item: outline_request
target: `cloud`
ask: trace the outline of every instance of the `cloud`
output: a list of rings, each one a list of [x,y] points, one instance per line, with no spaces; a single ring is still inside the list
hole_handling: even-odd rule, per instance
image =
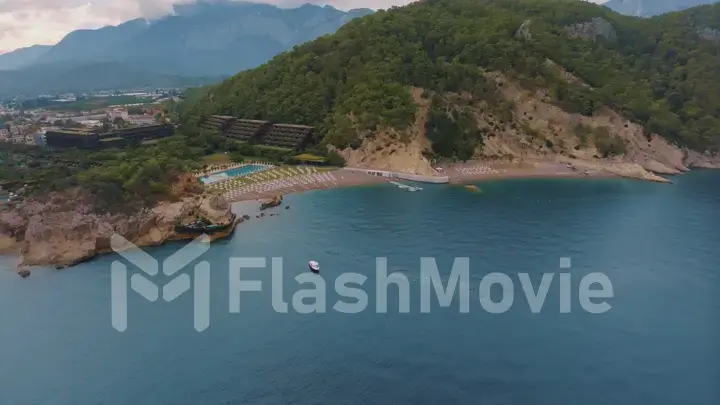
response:
[[[78,29],[98,28],[108,25],[115,25],[131,19],[140,17],[155,18],[172,13],[174,4],[191,3],[197,0],[0,0],[0,50],[10,50],[35,44],[55,44],[71,31]],[[363,8],[380,9],[410,3],[412,0],[329,0],[325,1],[305,0],[270,0],[261,2],[268,3],[283,7],[295,7],[308,2],[321,5],[328,4],[340,9]]]
[[[57,42],[68,33],[76,29],[87,28],[97,28],[108,25],[116,25],[133,18],[142,17],[153,18],[172,13],[172,4],[188,2],[193,0],[0,0],[0,49],[12,49],[37,44],[53,44]]]

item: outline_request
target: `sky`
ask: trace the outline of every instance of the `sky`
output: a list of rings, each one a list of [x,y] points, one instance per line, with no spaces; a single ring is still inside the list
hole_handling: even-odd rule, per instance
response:
[[[170,14],[173,4],[193,2],[197,0],[0,0],[0,54],[19,48],[37,44],[55,44],[70,32],[77,29],[98,28],[108,25],[116,25],[125,21],[139,17],[154,18]],[[411,2],[411,0],[329,0],[322,1],[303,0],[270,0],[261,2],[268,3],[283,7],[295,7],[304,3],[329,4],[339,9],[363,8],[382,9],[397,5],[403,5]],[[603,0],[591,0],[597,2],[603,2]]]

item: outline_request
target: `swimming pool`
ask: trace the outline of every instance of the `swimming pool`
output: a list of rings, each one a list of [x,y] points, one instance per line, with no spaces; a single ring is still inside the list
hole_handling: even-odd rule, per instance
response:
[[[235,177],[245,176],[266,169],[266,166],[260,165],[248,164],[250,165],[245,165],[235,168],[204,176],[199,179],[206,184],[211,184],[220,181]]]

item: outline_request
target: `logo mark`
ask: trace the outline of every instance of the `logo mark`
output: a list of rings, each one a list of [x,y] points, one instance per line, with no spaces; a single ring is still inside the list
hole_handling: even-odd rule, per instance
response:
[[[210,265],[206,260],[195,264],[192,278],[187,274],[181,274],[173,278],[162,287],[162,298],[167,302],[173,301],[178,297],[192,288],[194,293],[194,328],[199,332],[208,328],[210,319]],[[146,274],[136,273],[130,276],[130,288],[149,301],[153,302],[157,301],[160,295],[160,287],[145,276],[154,277],[158,275],[161,267],[158,261],[120,235],[114,234],[111,238],[111,246],[113,250]],[[128,306],[128,269],[124,263],[116,260],[111,265],[111,320],[113,328],[121,332],[127,330]],[[164,276],[171,277],[209,250],[209,237],[203,234],[180,249],[164,260],[162,264],[162,272]]]

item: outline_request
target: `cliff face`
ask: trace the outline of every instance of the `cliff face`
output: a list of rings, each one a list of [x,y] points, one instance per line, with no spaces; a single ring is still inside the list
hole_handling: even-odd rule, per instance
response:
[[[509,116],[502,118],[485,102],[470,108],[478,127],[492,136],[484,136],[484,144],[475,151],[474,159],[489,161],[497,160],[508,161],[526,158],[567,163],[589,170],[601,171],[625,177],[654,181],[667,182],[661,175],[681,174],[691,167],[720,168],[720,157],[682,149],[656,134],[649,133],[640,125],[632,122],[609,108],[603,108],[592,117],[566,112],[552,103],[546,89],[530,91],[501,73],[487,71],[486,75],[497,83],[501,99],[513,106]],[[423,89],[410,88],[417,108],[415,122],[404,131],[382,130],[364,137],[361,146],[356,149],[349,148],[340,151],[349,166],[403,172],[412,174],[433,175],[437,174],[424,154],[432,149],[425,130],[428,117],[428,100],[421,97]],[[625,152],[606,158],[597,148],[598,133],[624,144]],[[444,97],[449,100],[454,99],[454,105],[466,104],[466,95],[446,93]],[[566,81],[590,87],[578,78],[565,71],[560,71]],[[548,66],[563,70],[551,61],[547,61]]]
[[[70,199],[67,194],[53,196],[45,201],[26,201],[12,211],[0,213],[0,252],[8,253],[13,252],[21,255],[21,265],[50,265],[59,268],[69,266],[110,251],[110,238],[115,232],[138,246],[150,246],[162,244],[166,241],[188,238],[184,235],[178,235],[174,228],[176,223],[190,220],[202,216],[216,223],[227,223],[233,219],[229,204],[220,196],[199,195],[182,198],[176,202],[164,202],[151,209],[132,214],[96,214],[92,212],[90,204]],[[215,238],[227,235],[212,235]],[[233,225],[228,233],[235,229]]]
[[[604,19],[599,17],[595,17],[589,21],[583,22],[566,28],[570,35],[574,37],[586,39],[594,41],[601,37],[605,38],[607,40],[612,41],[617,38],[617,34],[611,23]]]
[[[347,148],[339,152],[346,160],[348,166],[400,172],[423,175],[438,175],[423,153],[432,147],[426,136],[425,126],[427,121],[429,102],[421,97],[423,90],[418,88],[412,88],[411,90],[414,101],[418,108],[416,115],[415,122],[403,131],[397,131],[393,129],[386,129],[364,137],[361,145],[358,149]]]

